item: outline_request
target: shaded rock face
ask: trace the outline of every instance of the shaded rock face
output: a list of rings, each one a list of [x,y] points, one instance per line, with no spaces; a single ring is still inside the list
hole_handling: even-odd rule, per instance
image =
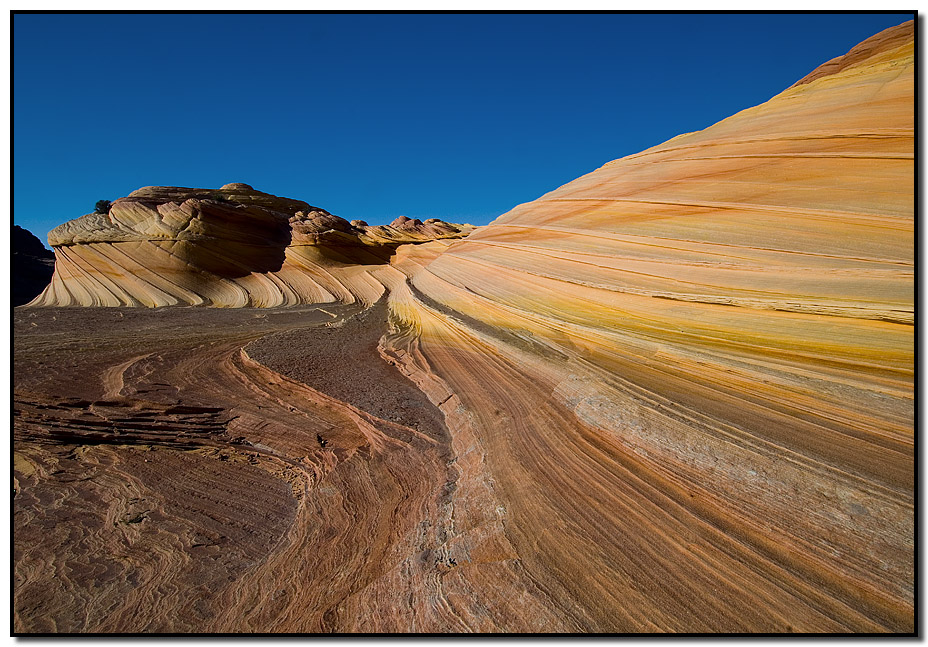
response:
[[[39,239],[29,231],[14,224],[12,234],[11,246],[12,254],[12,290],[11,297],[13,306],[21,305],[29,302],[42,292],[48,285],[54,272],[54,253],[45,248]]]
[[[415,225],[370,227],[360,220],[358,226],[305,202],[258,192],[245,183],[230,183],[218,189],[167,187],[144,187],[114,202],[108,214],[89,214],[63,224],[51,231],[48,238],[57,255],[57,270],[48,289],[31,305],[142,305],[151,307],[182,304],[228,306],[268,306],[354,300],[371,292],[368,279],[356,271],[357,266],[386,265],[399,245],[467,235],[473,228],[439,221]],[[355,290],[351,283],[360,281],[364,286]]]

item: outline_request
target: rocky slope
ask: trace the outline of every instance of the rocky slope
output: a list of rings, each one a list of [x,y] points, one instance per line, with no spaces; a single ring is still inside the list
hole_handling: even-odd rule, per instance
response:
[[[152,189],[119,201],[101,226],[62,228],[57,280],[42,298],[101,303],[212,302],[225,305],[288,303],[316,298],[353,304],[258,310],[91,308],[21,308],[14,313],[14,630],[19,631],[303,631],[910,632],[914,630],[914,25],[908,23],[879,34],[765,103],[702,130],[608,164],[460,239],[393,246],[409,222],[374,231],[301,204],[226,186],[234,206],[192,190]],[[385,292],[388,308],[367,306]],[[130,266],[146,284],[123,277]]]
[[[40,240],[26,229],[14,225],[12,231],[11,247],[12,253],[12,283],[11,298],[13,306],[21,305],[29,302],[42,292],[49,284],[54,270],[54,254],[43,246]]]
[[[121,306],[210,305],[223,307],[272,306],[334,302],[375,302],[385,289],[378,275],[389,272],[389,261],[399,245],[464,236],[474,228],[431,219],[424,222],[401,217],[388,226],[368,226],[360,220],[353,224],[307,203],[259,192],[245,184],[233,183],[216,190],[148,186],[114,202],[108,214],[89,214],[63,224],[48,233],[56,255],[56,271],[49,288],[30,304],[37,306]]]
[[[453,419],[472,430],[505,515],[506,534],[523,567],[567,609],[581,609],[582,627],[613,630],[911,630],[913,623],[914,351],[914,94],[913,23],[879,34],[767,102],[712,126],[616,161],[513,210],[451,247],[413,278],[411,295],[394,294],[394,310],[414,332],[423,370],[439,376],[471,415]]]

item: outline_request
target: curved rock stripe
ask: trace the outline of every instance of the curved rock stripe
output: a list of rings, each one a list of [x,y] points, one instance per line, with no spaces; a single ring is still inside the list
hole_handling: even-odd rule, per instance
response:
[[[412,279],[412,295],[393,297],[395,315],[417,331],[416,351],[477,419],[475,427],[497,495],[504,501],[506,535],[534,580],[560,592],[563,606],[584,609],[583,628],[604,630],[911,631],[914,625],[913,414],[914,342],[914,96],[913,25],[911,21],[876,36],[767,102],[705,129],[615,161],[510,212],[452,245]]]

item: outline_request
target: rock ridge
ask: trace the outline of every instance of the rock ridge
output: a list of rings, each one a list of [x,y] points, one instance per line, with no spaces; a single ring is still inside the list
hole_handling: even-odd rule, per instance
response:
[[[835,58],[820,65],[809,74],[790,87],[797,87],[827,76],[835,75],[846,69],[862,65],[868,61],[875,63],[880,55],[885,54],[892,55],[893,50],[899,47],[910,46],[914,54],[914,21],[910,21],[888,28],[863,41],[853,48],[846,54]]]

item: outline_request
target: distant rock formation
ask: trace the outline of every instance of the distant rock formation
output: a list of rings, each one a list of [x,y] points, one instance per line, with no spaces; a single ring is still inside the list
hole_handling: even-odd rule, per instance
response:
[[[49,284],[54,271],[54,253],[45,248],[39,239],[29,231],[17,225],[13,225],[11,246],[12,256],[12,285],[11,298],[13,306],[21,305],[29,302],[42,292]]]
[[[433,220],[396,223],[390,226],[369,226],[361,220],[354,224],[307,203],[264,193],[239,182],[216,189],[145,187],[113,202],[108,214],[92,213],[62,224],[49,233],[49,241],[56,251],[57,265],[51,284],[30,306],[121,306],[210,305],[226,307],[271,306],[340,301],[347,302],[375,300],[385,289],[373,275],[382,273],[400,245],[466,236],[474,227]]]

